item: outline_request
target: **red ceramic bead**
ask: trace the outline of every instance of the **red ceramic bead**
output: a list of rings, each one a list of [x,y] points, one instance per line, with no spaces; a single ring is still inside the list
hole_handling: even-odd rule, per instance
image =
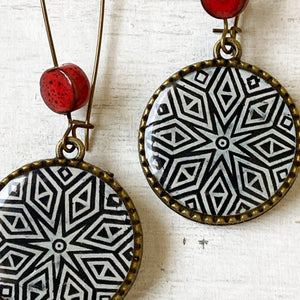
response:
[[[242,12],[245,8],[247,5],[249,0],[201,0],[204,8],[209,14],[216,18],[223,19],[231,18],[236,16]]]
[[[47,106],[52,110],[57,113],[63,114],[74,111],[84,106],[87,102],[89,98],[90,90],[90,84],[88,79],[82,69],[77,66],[73,64],[65,64],[59,67],[52,68],[44,72],[41,78],[40,83],[40,89],[42,97]]]

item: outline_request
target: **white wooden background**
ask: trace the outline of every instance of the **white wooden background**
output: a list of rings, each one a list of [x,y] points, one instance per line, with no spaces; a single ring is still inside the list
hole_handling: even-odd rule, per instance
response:
[[[222,21],[214,19],[204,12],[199,0],[107,0],[103,47],[93,115],[93,121],[96,127],[92,134],[92,150],[86,156],[86,161],[113,172],[116,178],[128,192],[136,205],[143,225],[144,235],[144,255],[139,277],[126,299],[143,300],[149,299],[230,300],[238,299],[249,300],[296,300],[300,299],[300,188],[298,179],[286,198],[273,210],[259,218],[244,224],[221,228],[197,224],[183,218],[171,211],[156,197],[147,184],[139,164],[137,146],[138,126],[144,107],[154,91],[168,76],[188,64],[212,58],[212,48],[218,36],[212,33],[212,28],[222,26]],[[39,80],[42,72],[52,65],[38,0],[0,0],[0,176],[4,177],[20,166],[35,160],[54,157],[54,150],[66,127],[65,117],[55,114],[44,105],[39,94]],[[276,77],[289,91],[300,109],[300,45],[299,41],[300,21],[300,0],[251,0],[242,20],[243,33],[241,38],[244,52],[243,60],[261,67]],[[79,65],[91,76],[96,39],[98,0],[48,0],[48,6],[59,63],[73,62]],[[84,118],[84,110],[75,114],[80,120]],[[208,241],[204,248],[199,242],[204,239]]]

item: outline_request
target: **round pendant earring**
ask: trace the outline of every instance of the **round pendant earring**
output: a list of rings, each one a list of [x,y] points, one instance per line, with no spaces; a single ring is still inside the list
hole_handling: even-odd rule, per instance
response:
[[[132,201],[122,187],[114,180],[113,175],[83,161],[86,147],[76,135],[76,129],[81,128],[88,130],[93,128],[90,118],[99,61],[103,26],[105,0],[101,1],[99,32],[96,58],[91,86],[84,72],[78,67],[72,64],[68,64],[58,67],[55,51],[46,10],[45,1],[41,0],[42,8],[55,67],[45,72],[41,78],[41,94],[46,104],[54,111],[68,116],[69,126],[63,138],[57,145],[56,158],[38,161],[24,166],[7,176],[0,184],[0,246],[0,299],[87,299],[118,300],[124,298],[135,280],[141,262],[142,250],[142,231],[139,217]],[[87,121],[72,120],[70,113],[88,103]],[[73,159],[68,159],[65,153],[76,154]],[[88,133],[85,140],[88,142]]]
[[[214,50],[214,59],[190,65],[176,73],[163,83],[154,94],[148,103],[141,121],[139,133],[139,150],[141,164],[149,184],[162,201],[172,209],[183,216],[200,223],[223,225],[240,223],[254,218],[266,212],[281,200],[294,182],[300,164],[299,145],[299,114],[289,94],[274,77],[254,66],[241,61],[242,49],[236,37],[241,30],[238,26],[239,14],[246,6],[248,1],[220,1],[202,0],[203,7],[214,17],[224,19],[224,29],[214,31],[222,33],[222,37],[216,44]],[[233,25],[230,29],[227,18],[236,17]]]

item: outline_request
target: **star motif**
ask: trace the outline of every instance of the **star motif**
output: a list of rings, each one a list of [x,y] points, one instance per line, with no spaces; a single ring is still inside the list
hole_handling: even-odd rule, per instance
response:
[[[62,269],[64,264],[67,263],[78,271],[79,270],[74,263],[70,254],[76,252],[90,252],[87,248],[77,245],[74,240],[78,234],[83,228],[80,228],[72,233],[65,236],[63,236],[62,218],[61,217],[59,223],[55,232],[50,231],[45,225],[41,223],[41,225],[46,236],[45,241],[33,242],[31,244],[35,244],[43,249],[44,255],[36,267],[37,268],[41,267],[49,259],[53,261],[53,265],[55,270],[55,275],[58,279],[60,272],[58,272]]]
[[[212,159],[210,167],[210,170],[214,168],[215,165],[219,163],[220,159],[223,158],[227,163],[229,167],[231,172],[233,172],[233,167],[230,162],[232,156],[237,155],[245,158],[250,157],[238,147],[239,141],[246,138],[251,136],[251,133],[248,133],[241,136],[234,136],[235,130],[235,125],[237,118],[237,116],[227,127],[224,131],[220,123],[216,119],[216,132],[210,132],[206,131],[202,133],[210,140],[209,144],[205,146],[206,150],[211,151],[212,153]]]

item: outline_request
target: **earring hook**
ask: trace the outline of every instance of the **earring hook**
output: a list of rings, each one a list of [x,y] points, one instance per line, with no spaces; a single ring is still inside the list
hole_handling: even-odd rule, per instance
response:
[[[50,48],[53,61],[54,67],[58,67],[58,62],[56,53],[55,48],[51,31],[51,29],[48,16],[47,9],[46,5],[45,0],[41,0],[41,6],[43,14],[44,21],[46,29],[48,40]]]
[[[91,84],[90,98],[88,103],[88,107],[86,117],[86,125],[90,124],[91,113],[92,109],[93,102],[97,78],[99,66],[100,57],[102,42],[103,32],[104,20],[105,4],[105,0],[101,0],[100,9],[100,16],[98,34],[97,47],[96,51],[94,67]],[[86,128],[85,139],[85,144],[86,150],[89,150],[89,132],[90,128]]]
[[[67,113],[68,121],[68,128],[65,133],[63,139],[63,147],[65,151],[70,151],[67,146],[66,142],[68,137],[71,132],[72,136],[76,138],[76,128],[82,128],[86,129],[85,134],[85,146],[86,150],[89,150],[89,144],[90,146],[89,137],[89,130],[95,128],[90,122],[93,103],[99,66],[101,49],[103,33],[104,22],[105,0],[100,0],[100,12],[98,33],[96,51],[91,84],[90,94],[88,102],[88,106],[86,116],[86,120],[84,121],[73,120],[71,117],[71,113]],[[54,67],[58,67],[58,62],[54,44],[50,25],[47,10],[46,4],[45,0],[40,0],[45,25],[49,44],[53,61]]]
[[[224,29],[213,29],[213,32],[216,33],[222,33],[221,43],[221,47],[224,53],[227,54],[232,54],[234,50],[234,49],[230,43],[229,44],[230,48],[228,49],[227,50],[228,41],[229,37],[230,39],[236,41],[237,34],[242,32],[241,28],[238,27],[240,17],[241,16],[237,15],[234,20],[234,23],[232,27],[230,28],[229,29],[228,19],[224,19]]]

